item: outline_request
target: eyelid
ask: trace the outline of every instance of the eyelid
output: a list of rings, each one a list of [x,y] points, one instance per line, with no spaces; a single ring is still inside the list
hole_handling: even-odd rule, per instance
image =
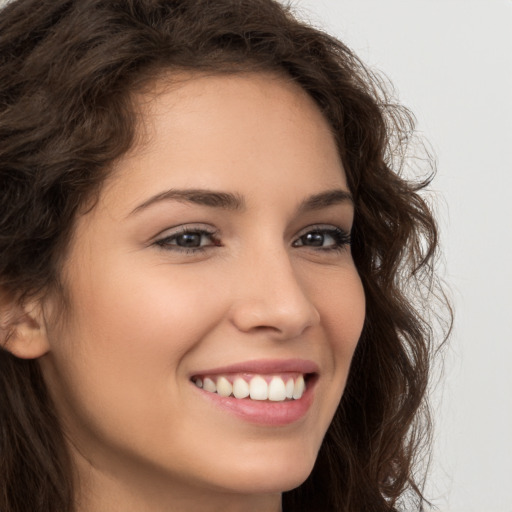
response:
[[[219,230],[211,226],[203,224],[186,224],[171,228],[167,228],[151,239],[150,245],[155,245],[164,250],[172,250],[178,252],[196,252],[208,249],[210,247],[220,246],[220,244],[215,243],[218,236]],[[200,234],[209,237],[214,243],[205,246],[193,247],[186,247],[176,244],[166,243],[167,240],[176,238],[184,234]]]
[[[319,251],[330,251],[335,250],[339,251],[346,247],[351,245],[351,233],[343,228],[339,226],[328,224],[318,224],[314,225],[311,225],[304,228],[297,234],[292,244],[293,247],[304,247],[308,249]],[[302,238],[309,233],[315,233],[315,232],[330,236],[334,240],[335,244],[324,246],[307,245],[303,243],[298,243]]]
[[[183,224],[172,227],[168,227],[163,230],[159,232],[150,239],[149,244],[153,243],[161,239],[168,238],[172,236],[176,236],[183,233],[194,232],[203,232],[207,233],[212,234],[218,233],[218,229],[210,225],[201,223],[193,223],[189,224]]]
[[[328,233],[329,232],[339,232],[344,234],[350,238],[351,230],[347,230],[340,226],[332,224],[312,224],[302,229],[297,233],[296,238],[299,238],[310,232],[319,231]]]

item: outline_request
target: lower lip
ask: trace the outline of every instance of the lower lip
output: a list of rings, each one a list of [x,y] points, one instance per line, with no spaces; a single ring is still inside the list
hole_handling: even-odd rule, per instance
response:
[[[300,399],[279,402],[267,401],[262,401],[247,399],[237,399],[233,397],[223,397],[215,393],[209,392],[197,387],[192,383],[195,389],[204,397],[216,406],[248,422],[260,425],[271,426],[282,426],[289,425],[298,421],[306,415],[313,402],[315,385],[317,379],[315,378],[308,379],[307,388]]]

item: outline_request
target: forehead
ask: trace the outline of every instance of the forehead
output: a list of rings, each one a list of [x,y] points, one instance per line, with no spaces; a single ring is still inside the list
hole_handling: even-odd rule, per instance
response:
[[[118,178],[122,175],[124,186],[130,184],[133,191],[157,192],[161,187],[178,188],[200,187],[244,193],[257,192],[258,187],[294,189],[308,178],[319,191],[327,188],[346,187],[345,177],[334,137],[327,121],[312,98],[291,79],[271,73],[253,73],[214,75],[185,73],[171,78],[163,77],[134,98],[139,111],[138,142],[131,151],[117,162],[109,185],[119,185]]]

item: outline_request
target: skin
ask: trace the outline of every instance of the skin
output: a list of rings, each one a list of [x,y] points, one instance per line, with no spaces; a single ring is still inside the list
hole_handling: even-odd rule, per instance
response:
[[[78,512],[105,510],[122,512],[237,511],[280,511],[282,492],[300,485],[311,472],[319,447],[341,397],[363,324],[365,305],[362,287],[347,244],[334,251],[332,238],[324,233],[321,247],[302,244],[312,225],[351,231],[353,204],[347,200],[304,212],[298,209],[309,196],[333,189],[348,191],[344,170],[328,124],[313,101],[299,87],[284,78],[267,74],[240,74],[226,76],[190,76],[176,84],[163,79],[149,92],[136,98],[142,112],[141,143],[117,163],[94,208],[78,219],[61,276],[70,302],[64,319],[52,321],[58,302],[49,300],[44,305],[46,348],[39,362],[64,426],[77,469]],[[190,375],[200,370],[252,360],[300,358],[314,361],[320,368],[312,405],[304,418],[292,424],[278,427],[255,425],[226,412],[203,398],[191,382]],[[193,188],[229,192],[244,200],[244,208],[228,209],[169,199],[139,207],[165,190]],[[202,237],[203,251],[181,252],[172,237],[180,227],[216,230],[215,241]],[[166,238],[167,245],[155,243]]]

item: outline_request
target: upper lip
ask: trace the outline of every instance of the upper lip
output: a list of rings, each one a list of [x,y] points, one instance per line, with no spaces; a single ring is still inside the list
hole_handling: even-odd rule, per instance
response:
[[[263,359],[241,362],[225,366],[207,369],[194,372],[191,376],[196,375],[213,375],[218,374],[241,373],[270,374],[289,372],[293,372],[306,374],[319,372],[319,368],[317,364],[312,361],[302,359],[295,358],[291,359]]]

